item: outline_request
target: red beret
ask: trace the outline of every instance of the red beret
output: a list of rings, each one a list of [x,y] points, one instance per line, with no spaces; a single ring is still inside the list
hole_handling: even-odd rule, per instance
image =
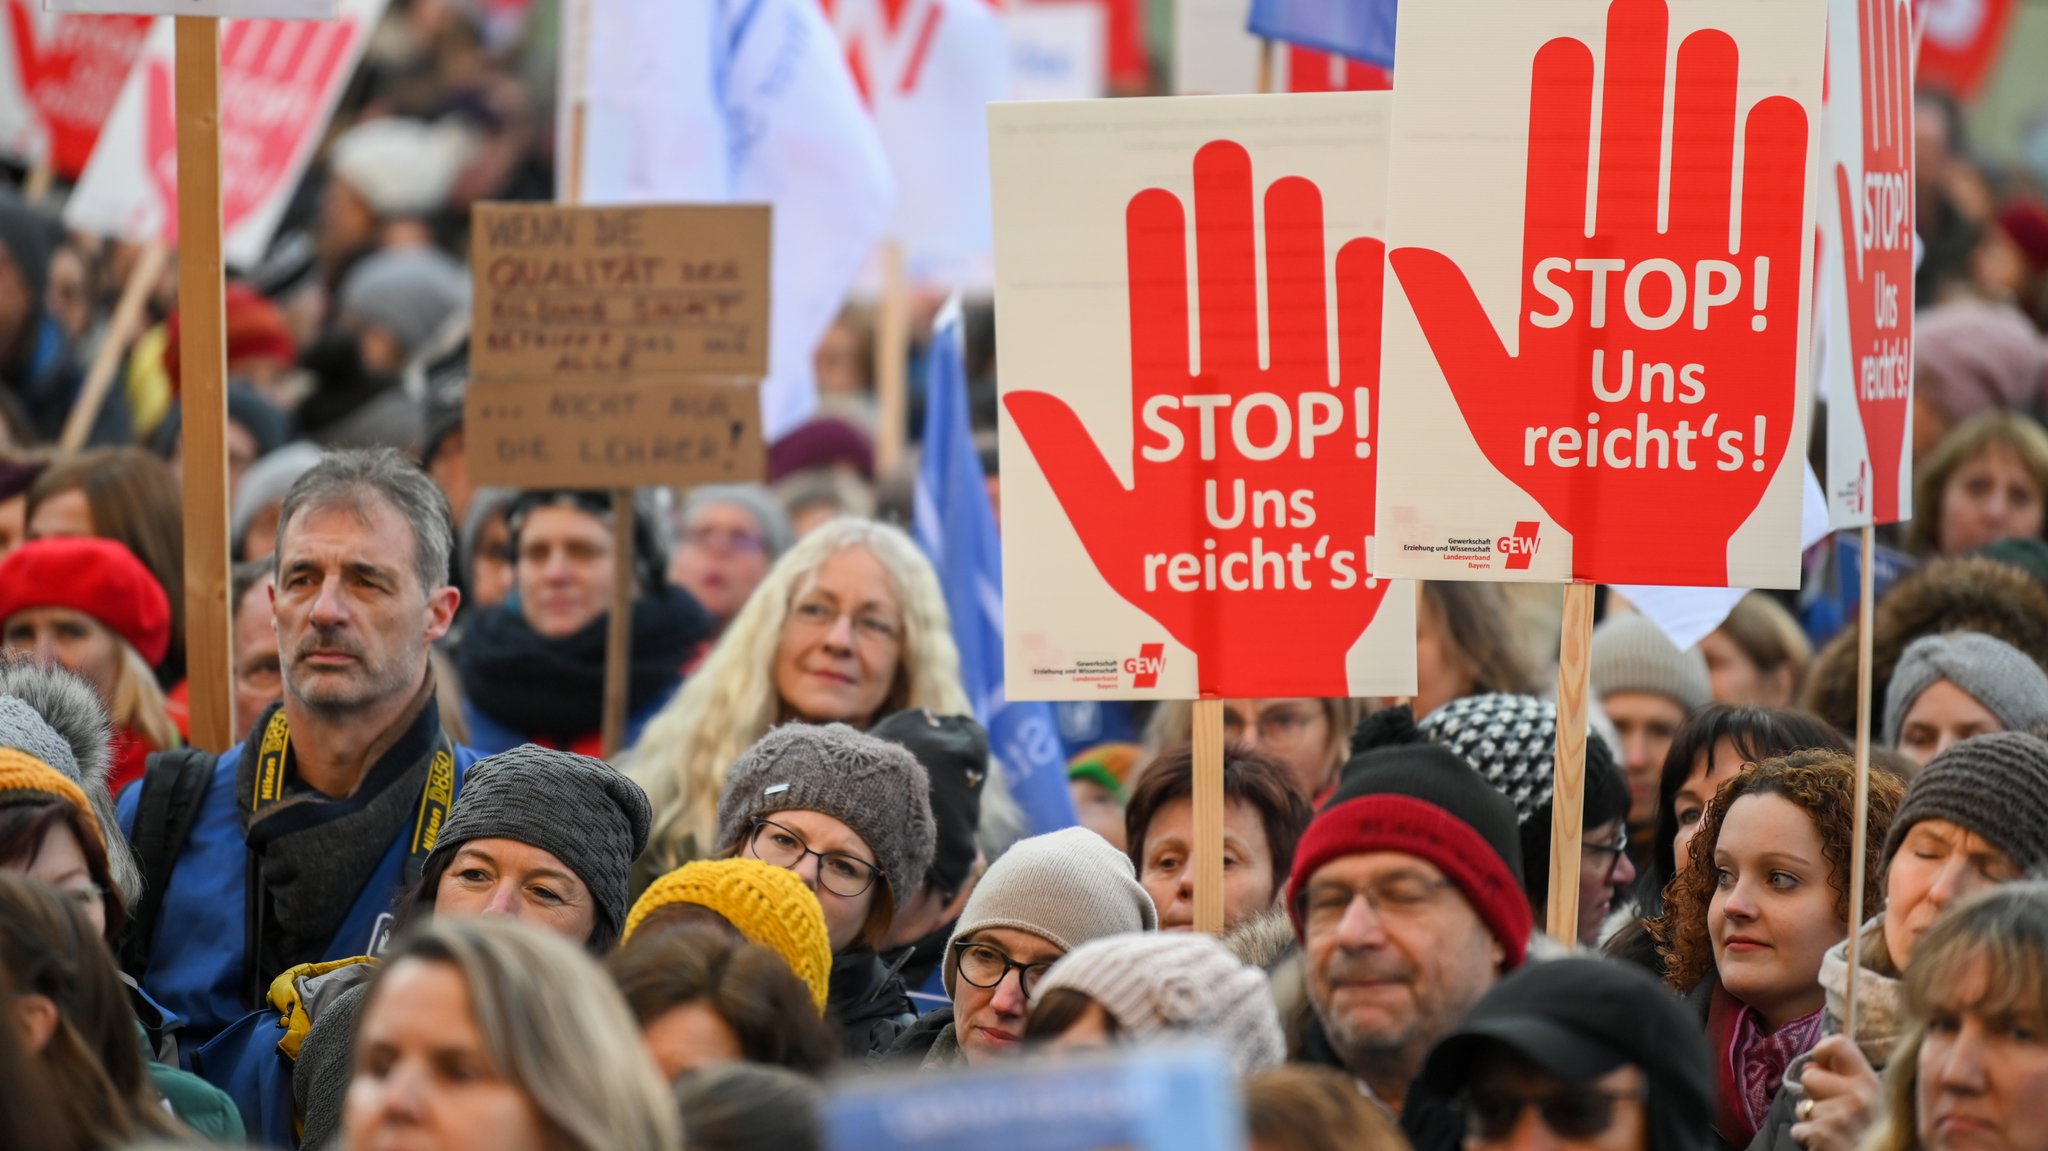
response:
[[[122,543],[94,537],[54,537],[25,542],[0,563],[0,625],[23,609],[60,606],[87,614],[123,638],[153,667],[164,660],[170,642],[171,612],[167,594],[148,569]]]
[[[261,357],[289,364],[296,360],[297,350],[281,309],[265,296],[244,284],[231,282],[224,287],[224,308],[227,362],[231,366],[238,360]],[[181,313],[173,312],[167,323],[167,341],[163,350],[164,367],[175,391],[181,387]]]

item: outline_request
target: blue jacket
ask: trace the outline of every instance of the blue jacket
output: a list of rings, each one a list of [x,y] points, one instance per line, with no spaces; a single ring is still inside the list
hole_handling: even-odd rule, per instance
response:
[[[237,745],[218,757],[210,785],[163,894],[148,964],[139,981],[152,997],[184,1020],[180,1050],[188,1055],[252,1010],[243,1000],[248,948],[246,916],[247,848],[234,786],[242,745]],[[322,957],[329,960],[364,955],[401,885],[409,835],[400,834],[378,863]],[[124,789],[116,813],[124,835],[132,837],[142,787]],[[469,766],[480,757],[472,748],[456,748],[456,794]]]

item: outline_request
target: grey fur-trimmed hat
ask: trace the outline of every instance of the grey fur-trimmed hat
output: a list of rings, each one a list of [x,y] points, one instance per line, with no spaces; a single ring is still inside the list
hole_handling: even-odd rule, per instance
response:
[[[717,837],[720,851],[733,851],[745,841],[753,819],[781,811],[814,811],[842,821],[870,847],[898,908],[921,889],[936,849],[927,771],[907,749],[840,724],[789,723],[771,730],[743,754],[730,769],[719,803]]]
[[[2048,724],[2048,674],[2031,658],[2004,641],[1982,633],[1966,631],[1920,637],[1905,649],[1886,689],[1882,736],[1887,746],[1897,746],[1906,715],[1916,700],[1936,682],[1947,680],[1996,715],[2007,731],[2022,731]]]

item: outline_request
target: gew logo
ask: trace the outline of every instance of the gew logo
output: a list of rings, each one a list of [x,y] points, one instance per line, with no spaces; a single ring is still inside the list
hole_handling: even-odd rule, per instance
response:
[[[1539,547],[1539,522],[1520,521],[1516,523],[1512,536],[1500,537],[1497,541],[1497,550],[1506,557],[1506,570],[1528,570]]]
[[[1139,689],[1155,688],[1163,665],[1163,644],[1143,644],[1137,657],[1125,659],[1123,667],[1125,671],[1133,675],[1132,687]]]

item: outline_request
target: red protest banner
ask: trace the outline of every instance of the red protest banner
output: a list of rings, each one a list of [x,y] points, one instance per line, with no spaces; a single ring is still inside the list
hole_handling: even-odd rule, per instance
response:
[[[1831,296],[1825,335],[1829,428],[1828,488],[1830,519],[1835,528],[1890,523],[1910,517],[1914,202],[1913,32],[1910,0],[1830,0],[1830,113],[1823,174],[1832,169],[1835,197],[1821,208],[1823,284]]]
[[[1378,572],[1404,576],[1787,587],[1796,582],[1811,254],[1811,180],[1824,16],[1820,0],[1588,0],[1530,5],[1503,0],[1462,0],[1403,8],[1397,54],[1402,61],[1391,166],[1389,248],[1400,291],[1389,294],[1385,401]],[[1536,520],[1534,541],[1512,527]]]
[[[1918,62],[1919,82],[1967,100],[1977,95],[2000,59],[2017,5],[2014,0],[1920,0],[1919,17],[1924,27]]]
[[[1413,689],[1413,590],[1370,575],[1383,245],[1376,237],[1387,97],[1376,93],[1290,97],[1284,110],[1261,98],[1002,105],[993,110],[1005,452],[1004,504],[1007,688],[1010,698],[1057,698],[1403,694]]]
[[[24,160],[46,153],[54,176],[74,181],[82,171],[150,29],[150,17],[77,15],[43,12],[36,0],[6,0],[7,20],[3,30],[9,46],[0,70],[12,69],[0,87],[0,132],[8,149]]]

